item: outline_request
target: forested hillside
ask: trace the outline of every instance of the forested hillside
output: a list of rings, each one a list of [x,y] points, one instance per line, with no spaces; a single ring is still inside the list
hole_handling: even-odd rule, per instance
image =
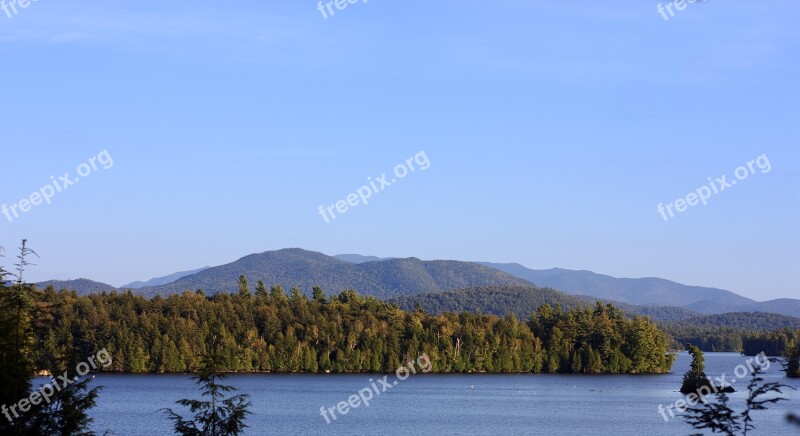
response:
[[[327,300],[318,287],[312,299],[293,289],[289,296],[278,285],[267,290],[260,282],[252,295],[245,280],[238,295],[221,293],[210,297],[194,292],[150,299],[130,293],[84,296],[47,289],[37,294],[41,304],[52,311],[52,328],[39,332],[37,361],[42,368],[54,356],[69,353],[68,360],[78,362],[94,349],[105,348],[113,355],[113,371],[136,372],[184,372],[197,370],[210,337],[217,336],[225,354],[224,369],[229,371],[340,372],[394,371],[403,360],[427,353],[436,372],[456,372],[664,372],[670,369],[672,358],[667,353],[668,338],[654,323],[643,318],[625,319],[622,312],[610,305],[567,312],[544,305],[528,323],[515,318],[471,313],[428,315],[419,311],[409,312],[371,297],[362,297],[349,290]]]
[[[229,264],[213,267],[164,285],[142,288],[136,291],[146,296],[165,295],[201,289],[210,295],[219,292],[235,292],[238,277],[243,274],[254,281],[261,280],[270,284],[280,284],[287,288],[296,286],[309,296],[313,286],[320,286],[332,292],[353,288],[365,295],[388,298],[427,292],[438,292],[467,287],[495,285],[531,285],[527,281],[495,269],[469,262],[451,261],[422,261],[416,258],[394,259],[356,264],[320,253],[299,249],[284,249],[249,255]]]
[[[771,334],[770,332],[783,329],[800,329],[800,319],[779,314],[754,312],[756,313],[731,313],[694,317],[683,321],[663,322],[658,324],[675,339],[678,344],[685,344],[689,343],[699,347],[704,351],[729,351],[749,353],[755,345],[748,347],[748,339],[753,345],[753,338]],[[783,353],[783,346],[775,348],[766,347],[752,355],[764,351],[773,356]],[[775,354],[771,354],[775,349],[780,350]]]
[[[787,328],[796,329],[800,328],[800,319],[794,317],[772,313],[752,312],[734,312],[722,314],[698,316],[687,319],[680,323],[675,324],[692,325],[706,327],[728,327],[746,330],[777,330],[783,328]]]
[[[80,289],[82,293],[88,294],[93,293],[111,292],[115,290],[114,286],[108,284],[87,279],[77,279],[73,280],[51,280],[35,284],[42,289],[52,285],[56,289],[64,289],[71,290]]]
[[[491,314],[502,316],[513,314],[520,319],[526,319],[541,306],[545,304],[558,305],[565,309],[580,308],[594,305],[594,301],[590,302],[574,296],[568,295],[553,289],[530,286],[488,286],[456,290],[438,293],[430,293],[401,297],[389,300],[405,310],[411,310],[418,306],[428,312],[435,314],[446,312],[453,312],[457,313],[462,311]]]

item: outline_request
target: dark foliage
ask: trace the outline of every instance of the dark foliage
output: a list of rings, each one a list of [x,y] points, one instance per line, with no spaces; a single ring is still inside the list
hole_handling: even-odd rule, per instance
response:
[[[227,379],[225,375],[217,372],[224,359],[219,353],[219,343],[212,337],[209,355],[203,356],[203,366],[200,373],[192,378],[200,388],[202,397],[207,398],[207,401],[188,399],[178,400],[177,404],[188,408],[194,419],[187,420],[171,409],[164,410],[168,417],[173,423],[176,434],[187,436],[233,436],[241,434],[247,427],[244,422],[247,416],[252,413],[248,410],[251,404],[248,400],[249,396],[245,394],[231,395],[226,398],[226,394],[236,391],[234,387],[221,384],[218,382]]]
[[[718,433],[730,436],[734,436],[738,434],[746,435],[755,428],[753,416],[753,412],[767,409],[767,405],[787,400],[777,395],[782,394],[782,389],[788,386],[773,382],[765,383],[761,373],[761,367],[755,367],[747,389],[748,395],[745,410],[739,413],[729,407],[729,397],[724,393],[717,394],[717,402],[702,403],[696,407],[688,408],[683,419],[694,428],[698,430],[709,430],[713,433]]]
[[[684,375],[680,392],[684,394],[698,393],[705,389],[708,392],[721,392],[726,393],[735,392],[731,386],[715,386],[707,376],[704,371],[705,367],[705,362],[703,352],[696,346],[690,344],[686,346],[692,358],[690,369]]]
[[[16,267],[15,282],[7,287],[5,277],[10,274],[0,267],[0,402],[8,416],[0,416],[0,435],[84,435],[93,434],[88,430],[91,422],[87,412],[95,403],[100,388],[89,389],[89,378],[75,379],[75,365],[68,364],[62,357],[62,353],[51,353],[48,358],[43,360],[41,366],[36,364],[44,345],[37,339],[46,336],[52,324],[54,308],[43,301],[43,295],[24,281],[24,272],[31,264],[28,259],[37,254],[27,246],[27,241],[23,239]],[[58,390],[45,402],[41,397],[23,405],[31,397],[33,385],[32,381],[36,367],[48,369],[52,374],[65,374],[75,382]]]
[[[764,331],[745,334],[743,338],[743,354],[748,355],[756,355],[762,352],[770,356],[781,356],[786,354],[792,344],[800,342],[800,327],[774,329],[774,331]]]
[[[532,286],[487,286],[434,293],[430,293],[401,297],[389,300],[405,310],[413,310],[417,305],[429,313],[438,314],[448,312],[468,312],[492,314],[499,316],[505,316],[512,314],[521,319],[525,319],[542,305],[547,304],[552,306],[559,305],[565,309],[591,307],[596,301],[591,302],[548,288],[543,289]]]
[[[40,342],[49,344],[37,357],[44,363],[55,350],[76,350],[75,358],[83,358],[82,350],[92,350],[101,345],[113,355],[113,371],[134,372],[195,372],[200,370],[207,339],[217,333],[223,358],[221,371],[330,372],[392,372],[404,361],[426,352],[433,362],[433,371],[446,372],[667,372],[673,360],[667,353],[668,338],[646,318],[625,319],[620,311],[610,306],[564,311],[559,307],[543,306],[527,325],[513,316],[503,317],[470,313],[429,315],[421,311],[406,312],[394,305],[348,291],[327,299],[319,288],[311,300],[295,289],[288,296],[279,285],[267,289],[258,284],[255,294],[217,294],[211,297],[195,292],[149,299],[129,293],[79,297],[73,292],[56,292],[52,287],[43,291],[43,302],[57,308],[51,331]]]

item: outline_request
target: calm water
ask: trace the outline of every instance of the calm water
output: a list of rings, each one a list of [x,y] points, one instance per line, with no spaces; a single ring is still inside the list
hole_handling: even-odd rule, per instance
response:
[[[511,375],[413,375],[372,400],[367,408],[362,405],[327,425],[320,413],[320,406],[331,407],[370,385],[369,380],[383,377],[371,375],[238,375],[228,378],[228,383],[251,395],[253,415],[248,418],[249,434],[283,434],[456,435],[536,435],[687,435],[692,431],[679,417],[666,423],[657,410],[659,404],[669,404],[683,397],[677,390],[690,361],[689,355],[681,354],[673,369],[673,374],[653,376]],[[94,383],[105,387],[93,412],[97,434],[110,430],[117,435],[171,435],[170,424],[158,410],[165,407],[173,407],[176,400],[197,395],[192,381],[187,376],[169,375],[98,375]],[[756,415],[757,435],[800,434],[784,424],[783,416],[789,409],[800,410],[800,393],[792,391],[786,393],[790,400]],[[745,363],[746,358],[735,353],[707,353],[707,373],[714,377],[725,373],[731,375],[737,365]],[[768,380],[779,380],[800,389],[800,382],[784,378],[777,363],[766,372]],[[741,404],[744,394],[738,391],[733,397],[737,405]],[[747,382],[740,381],[733,386],[738,387]],[[388,382],[397,380],[392,374]]]

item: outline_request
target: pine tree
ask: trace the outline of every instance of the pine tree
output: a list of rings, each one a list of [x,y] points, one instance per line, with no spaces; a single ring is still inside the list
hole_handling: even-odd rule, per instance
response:
[[[263,280],[259,280],[257,281],[256,290],[256,297],[260,300],[265,300],[267,299],[269,295],[266,288],[265,284]]]
[[[692,356],[691,369],[684,374],[680,393],[687,394],[698,392],[702,387],[708,387],[710,392],[712,384],[704,371],[705,367],[705,361],[703,352],[696,346],[689,344],[687,345],[688,353]]]
[[[313,300],[321,303],[325,303],[325,295],[321,287],[315,286],[312,290],[313,294],[312,295]]]
[[[241,434],[247,426],[244,422],[247,416],[252,413],[248,410],[251,404],[248,400],[249,395],[245,394],[232,395],[226,398],[226,393],[236,391],[234,387],[220,384],[219,381],[226,380],[226,376],[217,372],[224,362],[224,357],[220,355],[219,344],[215,336],[212,340],[211,352],[205,356],[202,371],[192,378],[201,389],[202,397],[207,397],[208,401],[185,399],[180,400],[175,403],[188,408],[194,417],[188,421],[171,409],[163,409],[174,425],[174,429],[177,434],[184,436],[233,436]]]
[[[270,297],[273,302],[277,302],[285,300],[286,297],[283,289],[281,285],[273,285],[270,289]]]
[[[239,296],[243,297],[244,298],[250,298],[251,294],[249,288],[247,279],[245,275],[240,275],[239,280]]]
[[[28,247],[27,240],[23,239],[17,264],[16,283],[10,288],[6,286],[6,271],[0,267],[0,404],[13,404],[30,396],[35,366],[33,359],[36,347],[36,330],[49,331],[48,316],[37,306],[38,295],[35,286],[25,283],[24,272],[31,264],[27,259],[36,253]],[[54,435],[93,434],[88,430],[92,420],[87,413],[95,404],[100,388],[88,389],[89,379],[75,378],[75,382],[56,390],[48,402],[41,402],[10,421],[0,417],[0,434],[25,435]],[[66,374],[70,377],[74,376],[74,366],[68,357],[50,356],[50,372],[54,374]]]
[[[292,286],[291,291],[291,301],[295,302],[303,299],[304,297],[301,290],[297,287],[296,286]]]
[[[785,370],[787,377],[794,378],[800,377],[800,342],[795,342],[787,346],[784,355],[786,360],[784,366],[785,364]]]
[[[21,368],[18,365],[19,355],[16,334],[19,330],[27,330],[24,320],[19,317],[17,308],[20,304],[20,295],[18,287],[13,284],[10,288],[6,284],[7,276],[11,275],[0,265],[0,404],[14,404],[26,395],[31,386],[29,377],[30,369],[30,363]],[[0,433],[6,432],[8,428],[4,418],[0,416]],[[0,255],[2,255],[2,248],[0,248]],[[18,326],[23,323],[22,328]]]

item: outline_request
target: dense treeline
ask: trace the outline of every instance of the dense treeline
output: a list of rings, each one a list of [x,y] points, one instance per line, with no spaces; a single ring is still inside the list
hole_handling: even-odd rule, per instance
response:
[[[420,307],[427,312],[435,314],[450,312],[470,312],[491,314],[503,317],[509,314],[513,314],[520,319],[526,319],[541,306],[547,304],[553,306],[558,305],[565,309],[592,307],[596,301],[586,301],[550,288],[540,288],[533,286],[483,286],[442,292],[436,292],[399,297],[389,300],[405,310],[412,310],[416,307]]]
[[[573,372],[616,372],[651,373],[669,371],[676,355],[667,353],[669,339],[655,324],[645,317],[626,319],[622,311],[610,304],[604,305],[599,301],[593,309],[575,309],[564,312],[557,306],[542,305],[531,317],[529,324],[535,336],[543,339],[546,356],[545,368],[550,371],[567,367]]]
[[[201,359],[211,338],[221,345],[223,371],[319,372],[386,372],[396,370],[401,361],[427,353],[436,372],[484,371],[489,372],[667,372],[672,365],[672,356],[667,353],[668,338],[647,318],[626,319],[618,308],[598,304],[595,308],[565,311],[559,307],[543,306],[525,324],[512,315],[504,318],[472,313],[429,315],[420,310],[408,312],[388,303],[347,290],[327,300],[318,287],[310,299],[295,288],[287,296],[279,285],[268,290],[261,281],[252,295],[243,276],[237,296],[222,293],[209,297],[197,292],[148,299],[128,293],[79,297],[75,293],[48,288],[41,292],[42,303],[55,308],[52,327],[38,339],[37,363],[43,368],[54,357],[78,362],[95,349],[106,348],[114,358],[110,370],[124,372],[194,372],[201,366]]]
[[[391,300],[406,311],[418,306],[432,313],[455,312],[465,311],[494,314],[500,316],[512,314],[520,318],[526,318],[543,304],[559,305],[563,308],[593,307],[598,300],[591,297],[570,295],[551,288],[542,288],[534,286],[497,286],[474,287],[443,292],[435,292],[398,297]],[[604,301],[622,310],[625,315],[630,317],[645,316],[658,321],[678,321],[696,317],[700,314],[681,307],[638,306],[614,301]]]
[[[679,322],[669,322],[659,323],[660,327],[673,337],[676,343],[691,344],[696,346],[705,352],[742,352],[748,355],[756,355],[763,351],[770,356],[781,356],[784,352],[786,343],[791,336],[790,330],[800,330],[800,320],[780,314],[762,313],[728,313],[693,318]]]
[[[784,355],[793,344],[800,343],[800,330],[792,330],[784,328],[779,330],[768,332],[759,332],[746,334],[743,339],[743,354],[747,355],[754,356],[762,352],[769,356],[779,356]]]
[[[784,369],[787,376],[793,378],[800,377],[800,329],[794,330],[785,328],[772,332],[761,332],[754,334],[747,335],[744,339],[744,349],[743,353],[749,355],[756,355],[762,352],[771,356],[782,356],[784,359]]]
[[[746,330],[732,327],[702,326],[680,323],[659,323],[660,327],[672,337],[672,345],[681,349],[684,345],[689,344],[697,347],[704,352],[741,352],[743,336],[749,332]]]
[[[654,320],[661,322],[683,321],[697,316],[700,314],[684,307],[666,306],[640,306],[623,303],[610,302],[621,309],[629,316],[637,315],[642,316],[647,316]]]
[[[786,327],[800,329],[800,319],[774,313],[730,313],[710,315],[701,315],[686,308],[637,306],[615,302],[611,303],[629,317],[646,316],[657,322],[660,327],[670,335],[670,349],[677,350],[683,349],[686,344],[691,344],[706,352],[741,352],[743,348],[743,338],[756,332],[767,332]],[[484,286],[445,292],[422,294],[401,297],[389,300],[407,311],[418,307],[435,314],[446,312],[459,312],[463,311],[501,315],[513,314],[522,320],[544,304],[557,305],[569,309],[592,307],[595,302],[585,297],[568,295],[553,289],[528,286]]]
[[[731,312],[722,314],[696,316],[674,324],[681,325],[691,325],[705,327],[727,327],[752,331],[772,331],[784,328],[800,329],[800,319],[793,317],[774,313],[754,312]]]

